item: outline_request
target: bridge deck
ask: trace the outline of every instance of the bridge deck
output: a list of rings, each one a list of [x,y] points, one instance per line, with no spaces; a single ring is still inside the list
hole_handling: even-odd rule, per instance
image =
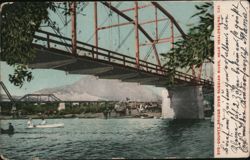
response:
[[[166,78],[169,72],[168,70],[161,67],[152,63],[140,60],[140,66],[138,70],[135,58],[131,57],[115,52],[102,48],[78,41],[77,44],[77,55],[71,54],[71,39],[54,34],[43,31],[36,32],[35,39],[36,43],[33,43],[33,46],[36,52],[36,56],[34,60],[29,65],[30,68],[36,68],[53,69],[65,71],[71,74],[82,74],[93,75],[97,76],[102,79],[119,79],[126,82],[136,82],[142,84],[149,85],[153,85],[163,87],[166,85]],[[180,86],[181,85],[195,85],[212,86],[214,82],[202,79],[198,80],[194,76],[179,72],[175,72],[175,83]]]

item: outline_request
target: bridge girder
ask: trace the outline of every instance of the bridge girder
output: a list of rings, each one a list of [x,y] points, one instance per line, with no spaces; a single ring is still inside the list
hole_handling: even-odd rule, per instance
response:
[[[61,60],[49,62],[45,62],[37,63],[29,64],[28,67],[30,68],[34,68],[49,69],[53,69],[67,65],[74,63],[78,60],[76,59],[69,59],[67,60]]]
[[[158,79],[160,80],[146,82],[142,82],[139,84],[144,85],[166,85],[167,81],[165,80]]]
[[[128,82],[136,82],[140,83],[153,82],[159,80],[159,77],[146,77],[142,78],[138,77],[140,78],[132,78],[123,80],[123,81]]]
[[[88,74],[93,75],[107,72],[113,70],[113,67],[111,66],[107,66],[109,67],[99,67],[87,69],[83,69],[70,71],[67,73],[72,74]]]
[[[129,73],[125,74],[119,74],[109,75],[105,75],[99,76],[99,78],[104,79],[121,79],[121,80],[135,77],[139,75],[139,73]]]
[[[104,80],[106,76],[107,79],[117,78],[121,80],[125,79],[131,79],[127,81],[136,81],[139,83],[145,83],[153,85],[160,85],[159,81],[166,79],[166,74],[161,74],[163,73],[159,72],[164,70],[157,70],[157,65],[156,68],[148,68],[146,67],[153,64],[143,65],[147,68],[136,69],[134,63],[130,66],[125,63],[124,58],[120,58],[118,62],[109,61],[109,59],[99,59],[101,58],[96,59],[88,56],[80,55],[75,56],[71,54],[71,55],[66,51],[55,49],[51,50],[51,48],[44,49],[39,49],[39,46],[35,45],[33,47],[37,47],[36,50],[38,55],[36,59],[35,58],[33,64],[49,61],[50,62],[54,60],[64,60],[68,58],[71,59],[73,58],[78,60],[76,62],[56,68],[56,69],[68,72],[70,74],[91,74],[99,77]],[[193,76],[183,73],[179,73],[175,77],[175,82],[181,85],[187,83],[190,85],[212,85],[212,82],[204,80],[205,79],[200,80],[196,80]],[[143,78],[156,77],[161,79],[151,80],[152,84],[147,81]],[[103,52],[101,55],[104,56]],[[111,52],[110,50],[106,52]],[[94,52],[97,54],[99,52]],[[98,49],[101,50],[101,48]]]

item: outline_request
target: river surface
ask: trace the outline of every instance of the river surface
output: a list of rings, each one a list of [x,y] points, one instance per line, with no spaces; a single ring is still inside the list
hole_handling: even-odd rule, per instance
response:
[[[206,158],[213,157],[213,126],[211,126],[209,120],[172,120],[150,119],[70,119],[48,119],[46,123],[63,123],[65,124],[64,128],[38,129],[26,129],[26,124],[27,120],[1,120],[1,128],[7,128],[10,121],[13,124],[17,133],[11,136],[7,134],[0,135],[0,154],[2,154],[9,159],[26,160],[36,157],[40,159],[98,159],[102,158],[106,159],[117,158],[135,159],[144,158],[154,159],[152,158],[185,157]],[[33,123],[38,124],[42,120],[33,120]]]

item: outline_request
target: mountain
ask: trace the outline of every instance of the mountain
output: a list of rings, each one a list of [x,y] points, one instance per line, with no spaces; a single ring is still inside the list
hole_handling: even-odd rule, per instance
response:
[[[79,100],[84,101],[91,101],[106,100],[106,99],[98,97],[98,96],[91,95],[87,93],[83,92],[85,93],[76,94],[72,91],[70,91],[65,93],[58,91],[60,92],[52,92],[54,95],[62,100],[68,101],[72,101],[76,100],[75,101]]]
[[[126,100],[126,98],[128,98],[132,100],[143,101],[156,101],[161,100],[161,97],[150,89],[144,86],[142,86],[136,83],[128,83],[122,82],[118,80],[114,80],[98,79],[97,77],[91,76],[87,76],[70,85],[61,86],[61,87],[43,89],[36,92],[37,93],[44,93],[49,94],[49,93],[53,94],[59,98],[63,100],[82,100],[80,101],[87,100],[93,101],[100,100],[113,100],[117,101],[122,100]]]

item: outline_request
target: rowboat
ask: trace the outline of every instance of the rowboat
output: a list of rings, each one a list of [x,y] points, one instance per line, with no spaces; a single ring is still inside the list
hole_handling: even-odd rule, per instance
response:
[[[60,124],[52,124],[38,125],[29,126],[27,127],[28,129],[37,128],[59,128],[64,127],[64,124],[62,123],[58,123]]]
[[[2,129],[1,127],[1,132],[0,133],[3,134],[14,134],[14,131],[11,131],[7,129]]]
[[[214,123],[214,115],[212,115],[211,118],[210,122],[213,123]]]
[[[213,126],[214,126],[214,115],[211,116],[210,125]]]

